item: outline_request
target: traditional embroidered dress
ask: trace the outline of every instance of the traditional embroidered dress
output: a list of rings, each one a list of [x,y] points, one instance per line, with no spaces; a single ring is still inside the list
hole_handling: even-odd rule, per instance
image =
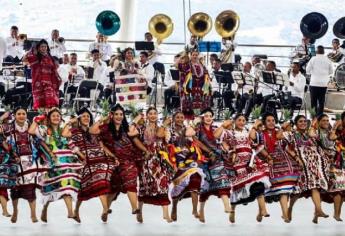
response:
[[[77,156],[73,154],[71,150],[69,149],[67,139],[61,136],[61,129],[54,131],[46,126],[41,125],[37,128],[36,132],[36,136],[45,141],[45,142],[57,159],[55,160],[50,156],[50,168],[47,172],[44,177],[42,189],[42,201],[44,205],[48,202],[52,202],[57,200],[61,198],[66,195],[72,196],[73,200],[77,200],[77,196],[80,188],[80,180],[81,178],[80,173],[82,166]]]
[[[121,192],[125,193],[130,192],[137,192],[137,188],[138,168],[136,163],[139,159],[138,151],[126,133],[122,133],[120,140],[115,140],[115,139],[110,131],[109,124],[105,124],[100,127],[101,132],[99,136],[105,146],[117,157],[120,164],[115,170],[112,181],[112,184],[115,192]]]
[[[328,183],[329,179],[328,176],[329,168],[328,157],[324,153],[320,146],[317,143],[315,139],[306,134],[303,134],[298,132],[294,132],[292,138],[290,142],[295,150],[298,154],[303,163],[303,170],[301,173],[298,183],[302,196],[310,197],[310,191],[313,189],[320,189],[326,191],[328,190]]]
[[[34,109],[44,108],[58,107],[59,103],[59,97],[58,95],[60,82],[57,71],[57,67],[54,62],[52,57],[48,56],[49,55],[42,56],[40,62],[38,58],[31,50],[27,57],[30,64],[31,69],[32,81],[33,105]]]
[[[189,197],[191,192],[195,192],[200,193],[201,188],[206,189],[208,188],[208,184],[205,180],[206,176],[201,168],[197,167],[201,164],[202,155],[201,151],[198,146],[188,139],[185,135],[186,127],[176,127],[175,125],[170,128],[169,134],[170,138],[168,146],[168,153],[171,157],[170,160],[174,160],[176,162],[174,164],[177,170],[169,186],[169,192],[170,196],[174,199],[180,199],[184,198]]]
[[[213,134],[217,126],[212,126],[209,130],[204,127],[204,125],[200,125],[197,129],[197,136],[200,141],[210,149],[216,156],[215,162],[210,160],[203,165],[203,170],[206,175],[206,180],[209,184],[209,187],[207,189],[203,189],[200,198],[200,202],[205,202],[209,196],[214,195],[218,197],[225,195],[230,196],[231,184],[230,179],[232,178],[233,172],[232,170],[225,167],[224,156],[225,156],[222,150],[220,143],[216,139]],[[208,154],[204,155],[209,158]]]
[[[168,195],[169,185],[173,175],[173,170],[169,163],[161,157],[159,152],[163,149],[162,146],[162,140],[159,140],[156,135],[157,129],[152,130],[147,126],[143,126],[139,128],[140,136],[141,140],[145,146],[152,154],[148,159],[144,160],[139,173],[139,195],[138,197],[139,201],[149,204],[160,205],[162,206],[171,204]]]
[[[237,155],[237,161],[232,165],[235,172],[235,176],[231,179],[232,183],[231,196],[231,204],[244,204],[255,200],[259,196],[263,194],[270,188],[271,184],[269,178],[269,169],[267,164],[256,156],[255,155],[253,165],[251,168],[250,164],[251,158],[253,154],[253,144],[249,137],[249,132],[245,129],[241,131],[237,130],[225,130],[222,139],[233,149]]]
[[[188,63],[184,64],[179,64],[178,68],[180,72],[180,92],[182,111],[188,119],[192,119],[196,110],[200,111],[210,107],[211,103],[211,85],[209,76],[207,70],[204,66],[200,64],[195,64]]]
[[[281,194],[293,194],[296,190],[297,183],[300,173],[300,168],[297,162],[288,156],[285,150],[286,144],[286,140],[278,140],[276,136],[278,134],[274,129],[271,134],[267,130],[260,133],[260,141],[262,145],[264,145],[266,151],[270,154],[273,159],[273,165],[269,167],[270,173],[270,177],[271,187],[265,194],[266,201],[270,202],[274,201],[278,201]]]
[[[69,145],[72,150],[78,150],[84,154],[86,158],[84,167],[82,171],[81,178],[81,187],[79,192],[78,199],[84,201],[94,197],[98,197],[98,196],[112,193],[112,188],[111,181],[115,168],[114,161],[107,157],[104,152],[100,145],[100,141],[98,136],[92,135],[86,132],[81,128],[71,129],[72,136],[70,140]]]
[[[3,133],[10,148],[11,159],[15,159],[15,155],[20,159],[20,163],[18,163],[18,172],[16,180],[16,186],[11,189],[11,199],[15,199],[22,198],[27,200],[32,201],[36,199],[36,195],[35,191],[36,187],[39,187],[39,176],[46,170],[38,167],[38,160],[37,150],[33,144],[33,138],[29,135],[28,130],[29,125],[26,121],[23,127],[19,126],[16,122],[10,124],[6,124],[2,125]]]
[[[7,190],[16,186],[16,176],[18,171],[18,167],[13,158],[9,155],[8,150],[5,149],[2,144],[3,140],[0,136],[0,196],[1,196],[5,197],[8,201],[8,194]]]
[[[318,129],[318,140],[320,144],[331,163],[329,171],[329,187],[328,192],[323,192],[321,196],[322,196],[322,200],[329,203],[333,203],[333,198],[335,194],[341,194],[345,199],[345,165],[344,161],[345,153],[345,138],[344,136],[345,132],[342,134],[339,130],[337,133],[338,139],[335,141],[329,140],[330,130]]]

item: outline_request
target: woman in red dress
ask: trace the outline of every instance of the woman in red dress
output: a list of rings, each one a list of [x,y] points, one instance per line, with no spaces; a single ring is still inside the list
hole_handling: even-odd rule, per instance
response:
[[[97,135],[90,134],[89,129],[90,123],[92,126],[93,120],[91,112],[86,108],[82,108],[78,113],[79,117],[70,120],[63,130],[62,135],[70,139],[69,145],[73,152],[77,154],[83,161],[84,165],[81,175],[81,187],[79,192],[74,217],[77,222],[80,222],[79,211],[82,201],[86,201],[95,197],[99,197],[103,207],[101,218],[103,222],[106,222],[109,208],[108,202],[108,198],[112,192],[111,180],[116,166],[118,162],[115,158],[114,154],[109,151],[102,143]],[[76,123],[78,124],[76,128],[71,128],[70,125]]]
[[[138,206],[137,187],[138,170],[137,163],[140,157],[140,152],[139,154],[136,146],[139,141],[138,137],[134,137],[137,133],[135,127],[129,127],[125,114],[124,108],[117,103],[111,110],[109,121],[101,122],[96,122],[90,129],[90,133],[98,135],[102,141],[105,147],[107,147],[116,157],[119,162],[119,165],[115,171],[112,179],[113,193],[109,197],[109,208],[112,201],[116,199],[117,195],[121,192],[127,194],[129,200],[132,208],[132,214],[139,214]]]
[[[147,118],[145,124],[141,126],[138,126],[140,141],[146,146],[141,150],[145,152],[145,158],[139,172],[139,206],[140,212],[137,219],[139,223],[143,221],[142,214],[143,204],[149,204],[162,206],[163,210],[163,217],[168,223],[172,222],[169,213],[168,206],[170,202],[168,195],[169,185],[174,173],[172,168],[160,155],[160,151],[163,150],[163,139],[158,136],[158,127],[157,123],[158,119],[158,112],[155,107],[150,107],[146,113]]]
[[[48,112],[50,108],[59,106],[59,97],[58,97],[60,81],[57,71],[58,66],[55,62],[53,58],[50,54],[50,51],[46,40],[42,39],[23,59],[24,62],[28,62],[31,68],[32,83],[33,105],[34,110],[44,108]]]

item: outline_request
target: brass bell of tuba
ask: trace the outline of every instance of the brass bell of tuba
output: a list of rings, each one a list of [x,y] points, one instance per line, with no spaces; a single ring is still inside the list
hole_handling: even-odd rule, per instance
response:
[[[121,22],[119,16],[114,12],[109,10],[105,10],[98,14],[98,15],[96,18],[96,22],[95,22],[98,32],[102,34],[103,35],[109,36],[115,34],[120,28]]]
[[[231,10],[227,10],[222,12],[216,17],[215,23],[215,27],[216,31],[223,39],[228,39],[229,37],[233,43],[233,41],[236,33],[238,29],[240,24],[240,20],[239,15],[235,12]],[[220,60],[224,63],[229,63],[230,61],[231,56],[234,50],[233,45],[230,45],[226,50],[221,53]]]
[[[326,17],[320,13],[316,12],[312,12],[310,13],[309,13],[303,17],[300,23],[300,29],[303,35],[311,39],[316,39],[320,38],[325,35],[328,29],[328,22]]]
[[[196,36],[200,39],[204,37],[207,33],[209,33],[212,28],[212,21],[211,17],[207,14],[202,12],[200,12],[193,14],[189,19],[187,24],[188,26],[188,28],[191,33],[191,34]]]
[[[338,19],[334,25],[333,28],[333,32],[336,37],[341,39],[345,39],[345,17],[341,17],[343,18]],[[339,63],[342,59],[344,56],[343,52],[339,50],[336,53],[332,52],[327,55],[330,60],[335,63]]]
[[[148,24],[148,28],[150,33],[157,39],[157,43],[160,44],[163,40],[164,39],[170,36],[173,31],[174,27],[174,25],[170,17],[164,14],[159,14],[152,16]]]
[[[345,17],[341,17],[343,18],[338,19],[334,25],[333,27],[333,31],[334,35],[338,38],[345,39]]]

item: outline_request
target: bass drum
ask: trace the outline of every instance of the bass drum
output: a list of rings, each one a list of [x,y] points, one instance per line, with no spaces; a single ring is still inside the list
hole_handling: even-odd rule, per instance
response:
[[[336,68],[334,76],[334,80],[336,84],[338,89],[345,89],[345,63],[340,64],[337,68]]]

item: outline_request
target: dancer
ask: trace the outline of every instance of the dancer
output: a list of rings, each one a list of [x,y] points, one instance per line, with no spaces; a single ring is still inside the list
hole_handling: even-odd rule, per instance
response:
[[[81,158],[84,164],[81,177],[81,187],[78,196],[75,212],[75,220],[80,223],[79,209],[83,201],[86,201],[95,197],[99,197],[103,207],[101,218],[103,222],[106,222],[109,208],[108,205],[108,201],[109,195],[113,192],[111,182],[115,167],[119,164],[114,154],[107,149],[100,140],[98,136],[90,134],[89,128],[93,123],[93,117],[91,112],[87,108],[83,108],[77,112],[79,118],[72,118],[65,126],[62,135],[70,139],[69,147]],[[71,125],[76,125],[76,128],[71,128]]]
[[[48,155],[49,163],[50,168],[44,176],[42,190],[42,199],[43,207],[41,217],[42,222],[47,222],[47,217],[48,207],[50,203],[60,199],[64,200],[68,213],[67,218],[75,218],[73,211],[72,200],[76,201],[79,189],[80,189],[80,173],[82,166],[77,156],[72,153],[68,146],[68,142],[66,138],[62,136],[62,128],[60,127],[62,120],[62,116],[60,112],[57,108],[54,108],[48,112],[46,119],[46,124],[38,124],[35,118],[29,130],[30,134],[35,135],[41,140],[45,142]]]

